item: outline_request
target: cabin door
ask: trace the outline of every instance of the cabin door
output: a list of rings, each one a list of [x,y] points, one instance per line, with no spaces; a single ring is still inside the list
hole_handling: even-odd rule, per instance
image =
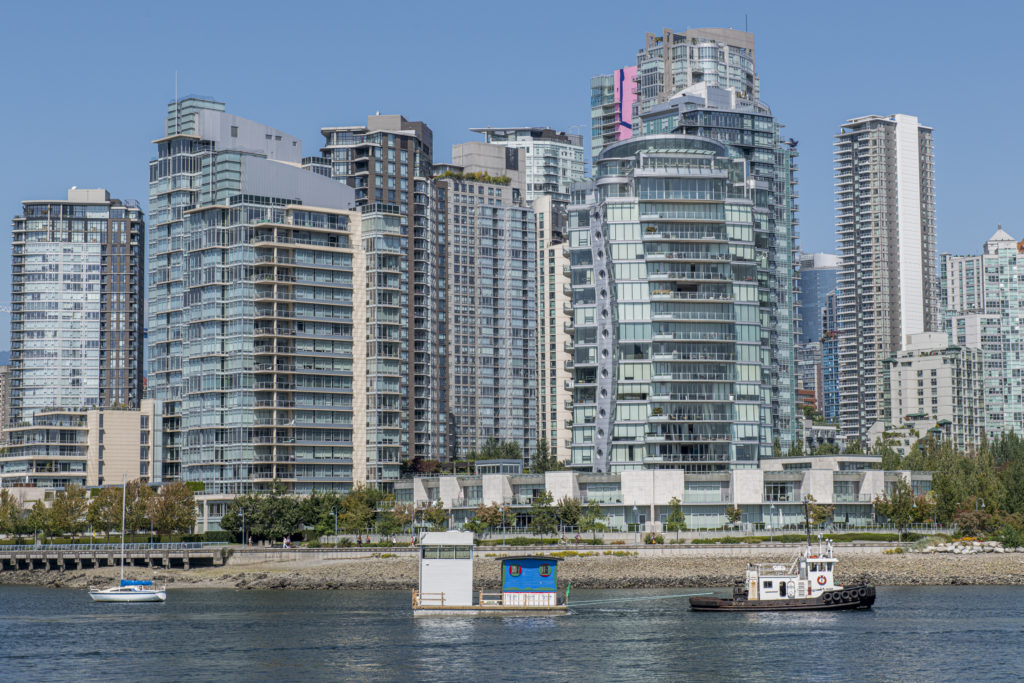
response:
[[[787,585],[785,581],[779,581],[779,593],[780,597],[787,597]]]

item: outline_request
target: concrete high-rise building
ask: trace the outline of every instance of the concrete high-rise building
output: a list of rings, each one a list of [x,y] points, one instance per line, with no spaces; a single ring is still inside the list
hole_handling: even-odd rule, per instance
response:
[[[572,322],[572,295],[568,237],[568,218],[567,205],[554,199],[553,195],[544,195],[532,201],[537,225],[537,244],[538,350],[537,359],[539,435],[547,441],[549,453],[565,463],[570,457],[572,430],[572,418],[573,340],[567,328]]]
[[[11,358],[10,383],[11,424],[30,424],[33,415],[43,409],[137,407],[142,394],[143,280],[144,257],[140,247],[145,234],[143,213],[136,201],[112,199],[106,189],[69,189],[66,200],[24,201],[22,214],[13,219]]]
[[[634,119],[646,113],[657,105],[665,102],[687,87],[699,83],[734,89],[740,97],[756,101],[760,98],[758,77],[755,70],[754,35],[748,32],[719,28],[696,28],[680,33],[665,28],[660,35],[647,32],[644,46],[637,54],[637,80]]]
[[[1016,379],[1024,374],[1024,362],[1019,358],[1024,336],[1024,248],[1000,227],[985,243],[982,255],[958,256],[943,254],[941,260],[941,276],[946,332],[952,345],[980,347],[983,355],[984,387],[984,430],[990,439],[1011,432],[1024,433],[1024,388]]]
[[[885,376],[888,381],[887,400],[882,418],[883,427],[901,425],[909,421],[929,421],[940,429],[939,433],[949,436],[955,447],[963,451],[975,450],[981,443],[985,410],[981,349],[950,344],[946,334],[939,332],[910,335],[902,349],[886,360]]]
[[[325,142],[321,155],[330,161],[332,176],[355,189],[356,202],[364,216],[363,247],[366,251],[367,313],[367,474],[370,484],[388,490],[399,476],[401,461],[412,458],[447,459],[450,449],[447,430],[448,320],[446,244],[445,225],[435,217],[433,202],[433,142],[431,129],[423,122],[409,121],[399,115],[369,115],[366,125],[323,127]]]
[[[462,458],[491,440],[518,443],[527,462],[535,454],[537,443],[537,228],[533,210],[524,199],[525,150],[474,142],[453,146],[451,165],[435,165],[438,230],[447,236],[448,292],[448,437],[453,457]]]
[[[5,431],[8,427],[10,422],[10,411],[11,407],[10,398],[10,364],[0,365],[0,443],[7,441],[7,432]]]
[[[568,203],[571,184],[583,180],[585,171],[582,135],[570,134],[543,127],[514,127],[504,128],[488,127],[470,129],[485,136],[485,142],[513,149],[526,149],[526,200],[530,202],[545,194],[551,194],[557,201]]]
[[[760,290],[761,316],[766,356],[763,381],[771,399],[771,444],[777,439],[784,452],[797,442],[795,341],[797,333],[796,267],[797,209],[796,198],[797,142],[782,140],[782,128],[765,103],[744,97],[734,88],[724,88],[700,82],[685,89],[664,103],[653,107],[641,117],[640,130],[643,135],[656,135],[666,131],[719,140],[748,161],[751,182],[756,184],[753,209],[758,266],[755,278]]]
[[[839,263],[838,255],[824,253],[801,253],[798,260],[800,284],[800,291],[798,296],[801,324],[798,344],[820,342],[822,334],[822,313],[827,295],[835,290]]]
[[[162,401],[166,442],[155,480],[181,479],[205,483],[204,514],[216,523],[231,495],[267,489],[276,480],[298,493],[329,489],[344,491],[365,480],[363,444],[365,423],[365,267],[361,241],[366,237],[366,215],[353,212],[354,192],[338,182],[301,167],[301,142],[279,130],[227,113],[222,103],[187,97],[169,104],[164,136],[157,140],[157,156],[150,165],[149,395]]]
[[[898,114],[890,116],[866,116],[846,121],[836,138],[834,156],[836,181],[837,233],[840,268],[837,283],[837,333],[839,337],[840,424],[844,436],[863,439],[884,408],[883,361],[901,348],[908,335],[937,330],[940,324],[938,316],[938,285],[935,272],[935,233],[932,128],[920,125],[916,117]]]
[[[591,114],[592,158],[597,158],[604,147],[615,142],[633,137],[633,111],[636,98],[636,87],[637,67],[627,66],[607,74],[592,77],[590,82],[591,86]]]

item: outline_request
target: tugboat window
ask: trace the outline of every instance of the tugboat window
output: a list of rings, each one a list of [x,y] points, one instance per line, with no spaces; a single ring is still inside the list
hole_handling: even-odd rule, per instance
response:
[[[455,559],[455,546],[440,546],[440,559]]]
[[[510,576],[517,577],[521,575],[522,569],[521,565],[515,564],[510,564],[508,570]]]
[[[456,546],[456,559],[470,559],[472,550],[471,546]]]
[[[439,548],[436,546],[423,546],[423,557],[426,559],[438,559],[439,555]]]
[[[771,589],[772,587],[772,581],[764,581],[762,586],[766,589]]]
[[[539,572],[540,576],[545,577],[550,576],[551,570],[550,565],[544,564],[539,566]]]

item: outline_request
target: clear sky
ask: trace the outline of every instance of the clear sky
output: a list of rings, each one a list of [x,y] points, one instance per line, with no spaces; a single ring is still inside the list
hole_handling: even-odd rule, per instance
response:
[[[589,77],[634,62],[647,30],[748,26],[755,38],[762,97],[799,143],[800,247],[806,251],[834,250],[832,140],[843,120],[867,114],[911,113],[935,130],[938,252],[975,253],[1000,222],[1011,235],[1024,239],[1016,193],[1021,191],[1022,137],[1017,135],[1022,108],[1020,32],[1024,11],[1022,3],[890,1],[886,3],[673,1],[617,2],[232,2],[183,0],[165,4],[138,2],[8,2],[2,13],[5,30],[0,43],[0,120],[5,137],[0,164],[0,204],[10,217],[20,213],[20,200],[63,198],[68,187],[106,187],[114,196],[146,202],[148,167],[178,72],[179,94],[202,94],[226,102],[229,111],[302,137],[307,155],[319,150],[321,126],[364,123],[369,112],[397,113],[429,123],[435,135],[435,161],[449,161],[451,144],[477,138],[468,128],[489,125],[546,125],[562,129],[578,126],[589,143]],[[9,302],[10,251],[1,250],[0,302]],[[9,347],[9,317],[0,314],[0,350]],[[9,240],[9,221],[3,221],[3,239]]]

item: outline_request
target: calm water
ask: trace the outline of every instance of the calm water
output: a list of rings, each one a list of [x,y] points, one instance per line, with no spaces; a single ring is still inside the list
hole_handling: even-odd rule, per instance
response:
[[[1024,678],[1024,587],[941,587],[879,588],[875,609],[864,612],[787,614],[700,614],[688,612],[685,598],[579,605],[574,615],[559,618],[411,617],[408,592],[171,590],[167,604],[92,604],[85,591],[0,586],[0,680],[294,680],[315,681],[345,679],[394,680],[703,680],[885,680],[900,681],[1015,680]],[[699,592],[676,589],[657,591],[572,591],[577,601]]]

